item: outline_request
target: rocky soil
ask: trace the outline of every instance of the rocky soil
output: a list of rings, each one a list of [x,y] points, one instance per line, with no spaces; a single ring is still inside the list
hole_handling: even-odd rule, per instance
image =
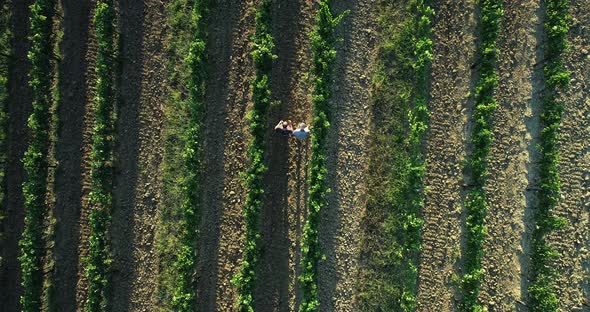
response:
[[[367,154],[370,123],[369,96],[370,80],[372,76],[371,66],[376,42],[375,21],[370,17],[375,16],[376,0],[362,0],[354,3],[334,2],[333,10],[336,15],[346,10],[350,11],[338,27],[335,34],[344,40],[336,45],[337,55],[333,74],[332,123],[328,135],[327,158],[329,186],[332,192],[328,194],[328,205],[322,210],[319,231],[320,245],[326,257],[319,267],[319,291],[321,311],[355,311],[354,292],[359,269],[361,228],[360,223],[366,206],[365,187],[365,174],[367,170]]]
[[[211,182],[216,181],[220,184],[208,183],[205,187],[207,206],[203,222],[205,251],[203,260],[211,265],[202,267],[203,280],[200,291],[204,296],[204,302],[200,305],[204,311],[234,311],[237,293],[230,281],[239,269],[243,251],[245,226],[242,214],[242,209],[246,194],[239,175],[246,169],[246,156],[248,137],[246,116],[251,96],[249,80],[254,74],[250,55],[249,40],[254,31],[254,7],[258,4],[253,1],[244,1],[237,3],[228,0],[216,3],[211,10],[211,22],[209,34],[211,47],[210,57],[212,64],[211,81],[222,88],[221,90],[209,89],[207,97],[210,107],[216,106],[207,117],[207,124],[211,126],[207,135],[206,160],[207,170],[216,170],[221,176],[211,176]]]
[[[157,286],[157,260],[154,245],[157,209],[161,190],[161,175],[159,170],[163,152],[162,131],[163,116],[162,109],[167,96],[165,63],[166,57],[164,48],[166,15],[164,2],[159,0],[147,0],[139,4],[121,0],[119,4],[119,19],[121,27],[121,57],[122,61],[115,155],[115,169],[113,217],[112,228],[113,252],[113,289],[119,289],[113,293],[113,311],[151,311],[154,305]]]
[[[55,280],[56,308],[60,311],[76,311],[77,291],[81,266],[79,252],[87,249],[81,243],[81,224],[83,177],[84,138],[89,140],[90,130],[89,124],[85,128],[85,115],[89,109],[88,105],[80,105],[80,103],[90,103],[92,86],[87,85],[94,79],[85,79],[91,75],[94,50],[89,48],[90,25],[93,2],[83,2],[67,0],[62,2],[63,26],[63,36],[60,48],[62,58],[69,61],[60,63],[59,70],[62,79],[60,89],[62,96],[57,112],[60,123],[57,140],[55,147],[55,158],[57,165],[55,173],[55,201],[54,214],[56,219],[55,228]]]
[[[528,168],[532,166],[530,159],[535,157],[528,154],[534,137],[538,137],[539,128],[537,118],[533,118],[533,112],[539,112],[539,102],[537,96],[532,97],[541,85],[534,75],[540,66],[535,66],[536,58],[536,47],[540,44],[537,33],[540,13],[539,3],[535,1],[506,2],[499,36],[497,42],[500,53],[497,70],[500,81],[495,95],[498,107],[493,119],[494,140],[488,161],[489,177],[485,189],[488,196],[488,214],[485,220],[488,232],[484,245],[485,253],[482,263],[484,273],[479,301],[491,311],[511,311],[523,309],[522,303],[527,299],[522,297],[527,285],[522,282],[522,276],[526,276],[527,258],[529,254],[525,252],[529,240],[525,233],[525,216],[530,216],[525,195],[529,186],[528,181]]]
[[[560,134],[560,150],[561,200],[556,210],[556,214],[569,222],[568,226],[554,234],[550,240],[553,246],[560,252],[561,256],[558,266],[561,275],[556,283],[561,311],[590,311],[590,289],[589,285],[590,275],[590,125],[590,87],[588,83],[590,78],[590,9],[585,1],[573,0],[571,4],[570,14],[572,18],[572,22],[568,39],[570,49],[566,56],[566,65],[571,74],[571,87],[563,96],[565,107]]]
[[[470,95],[473,79],[472,66],[474,62],[476,45],[474,32],[476,28],[475,1],[439,1],[433,8],[437,12],[433,26],[433,47],[432,84],[430,105],[431,117],[430,133],[427,139],[425,187],[426,202],[423,213],[425,223],[423,227],[423,251],[419,265],[418,311],[430,311],[433,306],[438,307],[439,311],[453,311],[456,306],[456,299],[453,295],[456,289],[453,279],[460,266],[459,260],[460,256],[462,228],[463,177],[462,173],[466,150],[465,146],[467,129],[467,111],[471,104]]]

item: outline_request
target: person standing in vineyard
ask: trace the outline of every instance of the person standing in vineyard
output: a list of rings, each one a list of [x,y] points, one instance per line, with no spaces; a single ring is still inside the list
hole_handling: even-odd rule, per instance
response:
[[[282,120],[275,126],[274,130],[284,136],[288,136],[288,135],[293,133],[293,128],[291,120],[284,121]]]
[[[302,123],[298,126],[300,127],[292,133],[298,140],[302,141],[306,139],[310,134],[310,130],[308,126],[304,123]]]

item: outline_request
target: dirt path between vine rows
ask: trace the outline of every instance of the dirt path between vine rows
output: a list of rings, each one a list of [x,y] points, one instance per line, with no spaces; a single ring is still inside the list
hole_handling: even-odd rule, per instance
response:
[[[114,203],[112,229],[113,247],[113,311],[149,311],[155,306],[157,283],[157,259],[154,248],[154,243],[157,209],[161,191],[161,182],[160,165],[163,153],[162,131],[163,115],[162,108],[167,96],[165,63],[166,57],[164,48],[166,19],[165,4],[159,0],[146,0],[139,4],[133,1],[121,0],[119,21],[121,26],[121,59],[122,63],[120,105],[118,112],[115,163]]]
[[[95,93],[96,75],[95,68],[98,49],[92,17],[95,10],[95,0],[89,2],[89,10],[88,15],[90,16],[87,35],[87,44],[84,59],[87,65],[84,72],[84,78],[86,93],[84,99],[85,112],[83,118],[81,152],[81,191],[79,200],[80,202],[80,209],[78,217],[78,242],[77,246],[78,256],[77,275],[76,298],[76,303],[77,311],[82,310],[86,299],[88,282],[85,276],[85,270],[82,260],[88,256],[90,231],[89,226],[89,216],[90,210],[89,197],[91,180],[90,171],[90,158],[92,138],[92,130],[94,123],[94,117],[93,104]]]
[[[28,39],[29,29],[29,21],[31,0],[11,1],[13,39],[12,44],[13,57],[12,65],[9,69],[9,103],[7,108],[8,118],[7,146],[6,201],[4,226],[6,230],[3,245],[3,261],[0,273],[0,307],[0,311],[20,311],[19,299],[22,292],[20,285],[20,265],[18,259],[20,249],[18,245],[24,225],[24,205],[21,186],[24,180],[24,169],[21,162],[22,156],[27,148],[28,136],[27,120],[32,110],[32,92],[28,84],[28,74],[30,66],[27,56],[30,43]]]
[[[516,2],[506,2],[497,44],[500,52],[497,70],[499,79],[499,83],[495,96],[499,107],[493,117],[493,129],[494,139],[488,161],[489,177],[485,188],[488,200],[488,212],[486,219],[488,234],[484,243],[485,254],[482,263],[484,272],[479,300],[492,311],[512,311],[523,308],[522,287],[521,280],[526,273],[528,255],[525,251],[528,240],[525,236],[525,216],[529,216],[527,202],[525,195],[528,187],[529,149],[532,138],[538,136],[539,126],[527,130],[527,124],[533,120],[533,112],[538,112],[538,99],[532,95],[541,85],[541,81],[533,81],[536,49],[539,43],[535,35],[538,22],[539,2],[531,0]]]
[[[328,136],[328,179],[332,192],[327,196],[328,204],[321,212],[319,231],[320,246],[326,257],[319,265],[319,291],[321,311],[355,311],[354,292],[358,275],[360,254],[360,222],[364,213],[366,199],[365,192],[365,176],[367,169],[367,156],[370,114],[369,87],[372,75],[371,65],[377,36],[374,10],[377,6],[374,0],[365,0],[352,3],[336,2],[333,6],[333,11],[337,14],[346,10],[351,12],[343,19],[335,34],[344,40],[336,45],[337,55],[333,73],[332,124]]]
[[[301,144],[294,138],[286,138],[269,131],[269,138],[266,145],[268,172],[265,179],[265,201],[261,214],[262,222],[261,227],[262,235],[261,246],[262,254],[257,270],[257,281],[255,295],[256,311],[298,311],[298,304],[301,298],[298,293],[298,280],[300,256],[300,241],[306,208],[306,176],[309,153],[309,144]],[[271,83],[272,98],[281,103],[270,108],[267,127],[271,130],[280,119],[290,119],[296,124],[304,121],[310,123],[311,113],[310,82],[305,77],[311,67],[309,34],[314,22],[314,2],[303,0],[284,0],[273,2],[272,24],[276,47],[274,53],[279,57],[273,64]]]
[[[227,121],[229,106],[227,100],[229,85],[228,73],[232,59],[234,29],[237,25],[240,12],[240,4],[230,1],[220,1],[209,9],[208,52],[209,75],[207,83],[206,98],[207,112],[205,121],[204,168],[204,185],[200,257],[198,265],[198,284],[199,311],[215,311],[217,307],[218,265],[218,253],[220,241],[220,229],[224,206],[223,197],[224,193],[225,165],[224,155],[225,149],[225,125]],[[231,124],[238,125],[236,121]]]
[[[80,216],[82,209],[82,187],[84,134],[89,134],[91,127],[85,127],[85,117],[89,108],[91,96],[91,89],[87,79],[89,71],[93,72],[91,52],[89,48],[89,29],[93,4],[89,2],[80,3],[76,0],[66,0],[62,2],[63,8],[63,37],[60,49],[63,61],[59,68],[61,79],[60,91],[62,96],[57,112],[59,120],[58,136],[55,148],[55,158],[57,162],[57,171],[55,175],[55,192],[56,198],[54,214],[56,219],[55,230],[55,302],[57,311],[76,311],[76,299],[78,280],[78,273],[81,265],[79,256],[80,236]]]
[[[557,294],[560,299],[560,309],[564,311],[590,311],[590,289],[588,284],[590,276],[590,144],[590,77],[590,10],[587,1],[573,0],[570,6],[570,14],[573,18],[568,38],[571,50],[565,56],[567,69],[571,72],[571,84],[570,89],[563,97],[565,107],[560,133],[560,159],[559,168],[561,179],[561,200],[555,211],[557,215],[566,219],[570,223],[565,229],[558,231],[551,236],[550,242],[559,251],[561,256],[557,267],[560,273],[556,283]]]
[[[246,116],[251,96],[249,78],[253,76],[253,67],[250,55],[249,38],[254,34],[254,10],[256,3],[246,1],[239,3],[227,0],[216,2],[210,10],[209,41],[210,45],[209,62],[211,67],[207,95],[208,105],[205,156],[206,171],[205,198],[205,206],[203,214],[203,229],[199,279],[199,293],[202,300],[199,305],[201,311],[234,311],[237,295],[235,287],[231,284],[231,280],[238,271],[240,266],[244,244],[245,223],[241,214],[246,194],[239,175],[246,169],[246,153],[249,140]]]
[[[425,193],[426,199],[423,215],[425,221],[422,235],[423,249],[419,265],[419,277],[417,311],[431,311],[432,307],[437,307],[438,311],[453,311],[457,305],[454,298],[455,288],[451,278],[458,271],[461,244],[462,206],[463,161],[465,157],[465,150],[467,118],[466,110],[470,104],[469,97],[472,80],[472,67],[476,47],[474,35],[476,30],[475,1],[471,0],[453,1],[440,1],[433,7],[436,13],[433,29],[433,44],[432,84],[430,106],[431,113],[430,130],[427,140],[426,157]]]

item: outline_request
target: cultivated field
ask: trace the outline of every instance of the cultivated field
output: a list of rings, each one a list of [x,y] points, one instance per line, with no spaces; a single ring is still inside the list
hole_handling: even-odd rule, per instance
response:
[[[496,311],[541,311],[590,312],[590,2],[586,0],[352,0],[0,0],[0,311]],[[301,141],[272,130],[281,119],[310,125],[311,137]]]

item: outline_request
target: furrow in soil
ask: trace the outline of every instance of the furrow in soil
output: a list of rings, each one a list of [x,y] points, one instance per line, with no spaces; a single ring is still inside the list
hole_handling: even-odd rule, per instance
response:
[[[279,103],[270,109],[268,120],[269,137],[265,152],[269,169],[265,179],[265,203],[261,213],[262,221],[261,225],[262,235],[261,245],[262,255],[258,268],[255,298],[258,311],[296,311],[300,254],[299,250],[305,206],[306,174],[309,145],[294,138],[288,138],[275,134],[272,130],[278,121],[291,119],[295,126],[302,122],[310,123],[311,105],[308,95],[310,88],[309,80],[304,78],[310,68],[309,33],[313,24],[313,1],[298,0],[294,1],[273,1],[273,14],[272,25],[276,48],[274,52],[279,57],[273,64],[271,79],[272,98]]]
[[[353,3],[336,2],[333,6],[334,12],[338,14],[346,10],[351,11],[343,20],[336,33],[344,40],[336,46],[337,53],[333,76],[332,123],[328,139],[328,179],[332,191],[328,196],[328,205],[321,211],[320,232],[320,245],[327,260],[319,263],[319,291],[321,311],[356,311],[354,304],[356,280],[358,275],[360,254],[360,223],[366,204],[365,185],[366,162],[370,124],[369,95],[368,91],[372,75],[371,64],[373,56],[373,49],[376,44],[376,25],[373,18],[376,1],[364,0]]]
[[[160,166],[163,152],[162,131],[163,112],[162,107],[166,99],[166,72],[164,68],[166,58],[163,44],[165,40],[165,4],[158,0],[148,0],[139,4],[121,0],[120,5],[122,74],[121,97],[118,119],[116,151],[114,207],[112,229],[114,260],[113,311],[150,311],[155,304],[157,284],[157,259],[154,248],[154,243],[157,209],[161,191]]]
[[[293,138],[289,144],[288,177],[288,196],[287,200],[288,210],[287,214],[289,251],[288,274],[289,308],[279,311],[299,311],[301,300],[299,282],[301,255],[301,238],[304,224],[307,213],[308,167],[310,156],[310,140],[299,143]],[[312,89],[310,81],[307,76],[311,69],[310,39],[309,34],[312,30],[314,22],[315,1],[297,0],[299,10],[295,34],[291,42],[284,41],[283,44],[287,46],[290,52],[292,43],[293,52],[290,59],[286,62],[290,64],[291,70],[287,87],[290,93],[283,105],[287,105],[288,117],[296,125],[301,122],[311,124],[311,110],[312,106],[310,94]],[[282,10],[277,8],[279,18]],[[284,25],[286,29],[294,25]],[[283,57],[287,58],[287,53],[282,53]],[[280,71],[273,76],[281,75]],[[292,1],[282,1],[286,3]]]
[[[467,116],[472,78],[472,67],[476,47],[474,35],[476,22],[475,15],[475,1],[470,0],[454,1],[438,1],[434,7],[436,14],[433,30],[433,47],[432,84],[430,106],[431,117],[429,133],[426,144],[425,206],[423,212],[424,224],[422,232],[423,249],[419,265],[419,282],[417,300],[417,311],[430,311],[434,306],[440,311],[453,311],[457,305],[453,295],[456,289],[452,279],[458,271],[460,253],[463,180],[462,170],[466,152],[465,146],[466,138]]]
[[[90,20],[91,4],[86,2],[82,3],[72,0],[62,1],[63,9],[63,37],[60,49],[63,59],[68,61],[60,63],[59,69],[62,80],[60,90],[62,97],[60,105],[57,112],[60,123],[55,150],[55,159],[57,163],[57,171],[55,177],[55,193],[56,197],[55,208],[55,280],[56,308],[60,311],[76,311],[76,293],[80,260],[78,256],[80,240],[80,217],[82,205],[82,165],[83,149],[84,119],[87,110],[88,98],[88,87],[86,83],[86,74],[88,70],[88,36]]]
[[[20,252],[19,242],[24,224],[24,201],[22,193],[22,184],[24,180],[24,169],[21,162],[24,153],[27,148],[28,136],[27,120],[32,110],[32,94],[28,82],[28,73],[30,69],[30,64],[27,58],[29,47],[29,18],[30,14],[29,7],[32,1],[11,1],[13,39],[12,44],[12,51],[13,59],[9,71],[9,101],[7,109],[8,117],[7,148],[7,163],[6,182],[7,188],[4,226],[6,230],[3,245],[3,261],[0,273],[0,311],[20,311],[19,297],[22,293],[20,275],[20,265],[18,259]]]
[[[92,139],[92,130],[94,123],[94,117],[93,104],[95,93],[96,74],[95,69],[98,50],[92,18],[89,19],[89,25],[87,43],[85,54],[85,61],[87,65],[84,74],[84,78],[86,93],[84,99],[85,112],[83,118],[80,173],[81,172],[81,195],[78,199],[80,203],[79,221],[78,228],[78,241],[77,248],[78,254],[76,300],[77,311],[83,310],[87,292],[88,282],[85,276],[85,268],[83,262],[88,255],[89,249],[89,238],[90,234],[89,223],[89,216],[91,208],[89,201],[90,186],[91,182],[90,169],[90,158]],[[95,1],[93,0],[88,4],[90,8],[88,14],[93,17],[95,9]]]
[[[226,126],[231,125],[237,128],[240,134],[242,128],[238,120],[228,120],[228,110],[233,106],[228,102],[229,82],[228,72],[235,56],[233,47],[234,37],[239,33],[234,32],[240,15],[240,4],[234,1],[219,1],[209,9],[208,36],[208,76],[206,90],[206,112],[204,132],[204,164],[203,205],[201,231],[201,244],[198,261],[198,303],[199,311],[217,311],[218,267],[221,263],[218,256],[220,241],[221,219],[224,212],[224,193],[225,169],[224,162]],[[230,172],[236,179],[236,172]],[[236,84],[236,76],[232,82]],[[233,64],[234,68],[239,65]]]
[[[535,26],[539,21],[536,15],[540,5],[536,0],[535,1],[507,2],[504,9],[504,16],[501,23],[501,30],[497,42],[500,53],[498,64],[499,85],[496,94],[498,108],[493,118],[493,127],[494,139],[488,162],[489,176],[486,187],[488,202],[488,213],[486,217],[487,235],[484,245],[485,254],[482,263],[484,272],[480,297],[481,303],[491,311],[512,311],[523,306],[520,304],[526,300],[521,297],[521,278],[523,274],[526,256],[523,249],[525,230],[525,212],[527,208],[525,195],[528,184],[527,174],[528,148],[531,143],[531,135],[527,129],[525,121],[532,117],[532,105],[539,105],[532,98],[533,87],[532,82],[536,49]]]
[[[249,80],[254,74],[250,53],[249,40],[255,31],[254,16],[256,3],[252,1],[244,1],[239,4],[239,13],[230,17],[236,19],[232,34],[233,40],[230,57],[229,68],[219,68],[229,77],[227,94],[223,97],[224,104],[215,103],[226,107],[225,119],[219,121],[223,126],[221,130],[217,135],[222,136],[225,148],[223,160],[223,183],[222,210],[219,222],[218,244],[217,249],[216,262],[212,268],[216,270],[216,275],[215,295],[216,303],[212,310],[219,311],[236,311],[237,292],[232,284],[231,280],[239,270],[245,243],[244,241],[245,225],[242,214],[242,210],[246,195],[240,175],[246,168],[246,152],[250,138],[246,128],[247,123],[246,114],[248,110],[251,96]],[[224,5],[223,2],[216,5]],[[232,6],[237,4],[226,4]]]
[[[560,130],[560,156],[559,169],[561,180],[561,199],[555,211],[556,215],[565,219],[569,224],[563,229],[555,232],[550,238],[550,242],[559,252],[561,256],[556,266],[560,273],[556,283],[556,288],[562,311],[590,311],[590,303],[588,283],[589,276],[590,246],[590,205],[588,201],[589,197],[590,165],[590,103],[590,49],[590,9],[587,1],[581,1],[573,0],[570,6],[570,13],[572,21],[568,39],[570,46],[569,52],[565,54],[566,65],[571,74],[571,83],[569,91],[563,95],[564,113]]]

